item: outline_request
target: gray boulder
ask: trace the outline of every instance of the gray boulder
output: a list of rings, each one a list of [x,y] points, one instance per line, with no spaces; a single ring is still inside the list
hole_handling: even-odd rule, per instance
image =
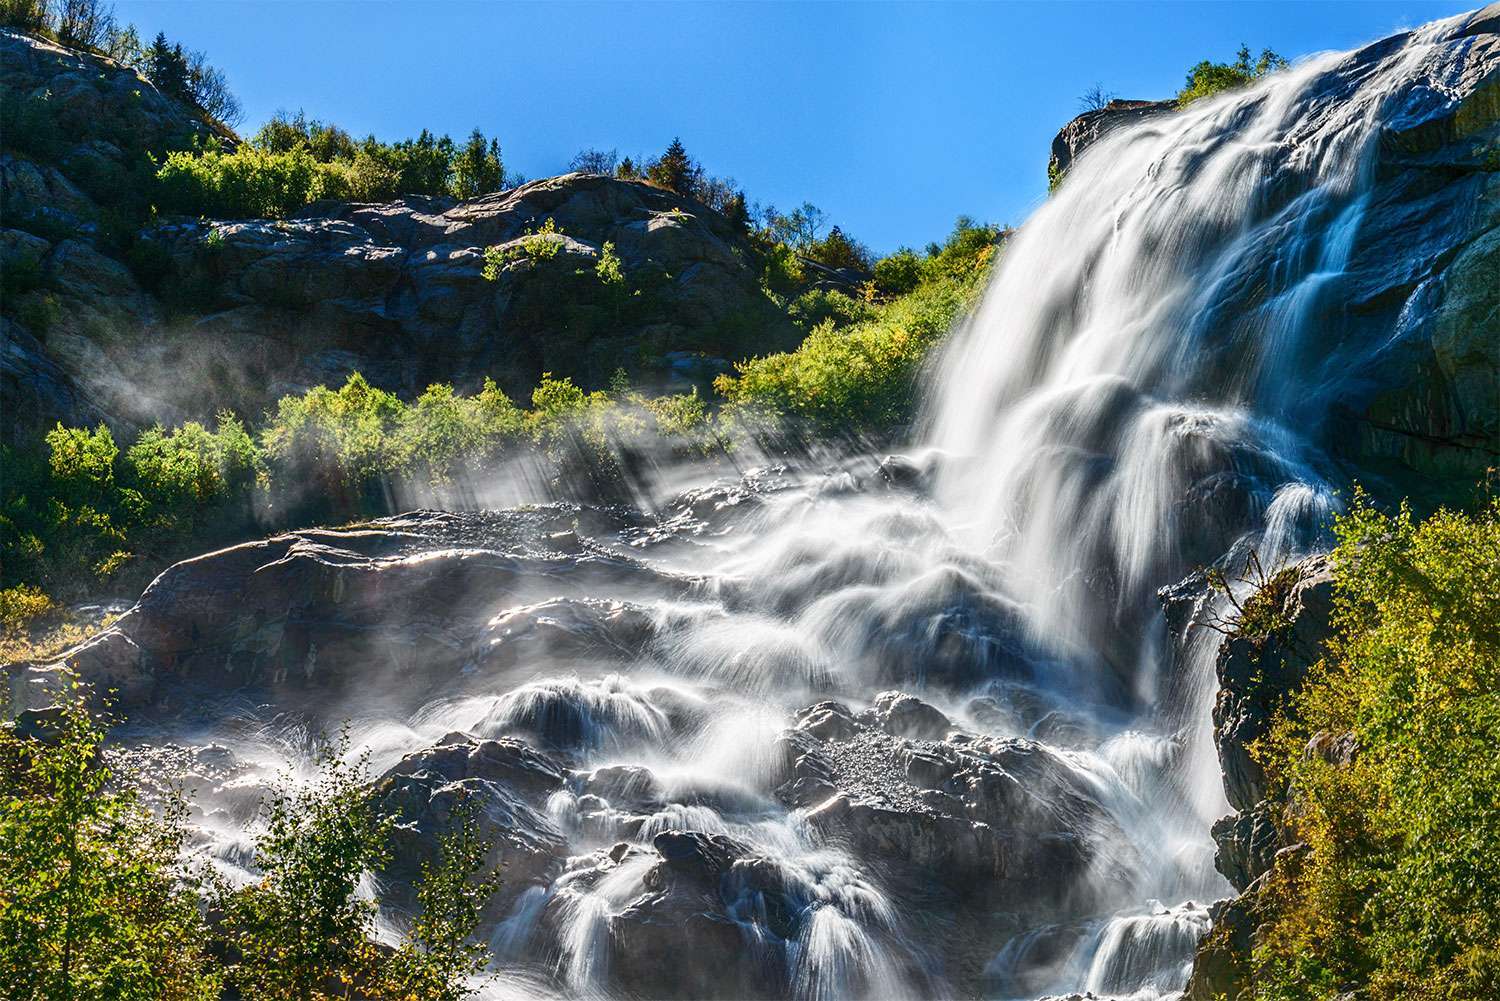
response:
[[[995,910],[1087,913],[1129,889],[1085,874],[1129,871],[1122,857],[1117,866],[1106,861],[1130,850],[1123,835],[1070,766],[1046,746],[1029,740],[992,738],[952,732],[940,711],[910,696],[887,692],[871,710],[856,714],[838,702],[824,702],[804,709],[781,739],[785,777],[775,792],[787,805],[808,809],[808,823],[898,884],[940,884],[956,896]],[[901,736],[902,732],[925,735],[926,739]]]
[[[560,870],[567,853],[567,841],[546,813],[546,798],[565,783],[566,774],[557,763],[527,745],[511,740],[480,740],[464,734],[450,734],[434,746],[406,756],[373,784],[375,807],[396,819],[391,834],[392,859],[382,874],[386,881],[386,903],[410,905],[424,865],[437,862],[442,838],[456,830],[467,813],[475,818],[479,839],[489,845],[482,871],[503,870],[503,882],[487,909],[492,919],[504,913],[526,889],[547,885]]]

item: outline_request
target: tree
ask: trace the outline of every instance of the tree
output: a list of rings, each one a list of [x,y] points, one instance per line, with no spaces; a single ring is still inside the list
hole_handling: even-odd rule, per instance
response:
[[[138,66],[142,60],[143,51],[140,36],[133,23],[112,31],[104,45],[105,54],[126,66]]]
[[[749,233],[751,220],[744,193],[740,191],[736,191],[725,200],[720,210],[726,219],[739,231],[743,233]]]
[[[98,0],[61,0],[57,24],[58,39],[66,44],[93,49],[102,48],[114,31],[114,19],[113,8],[105,6]]]
[[[212,119],[229,126],[237,124],[242,116],[242,109],[239,101],[230,91],[223,72],[209,64],[204,52],[194,52],[188,57],[187,84],[189,98],[201,110]]]
[[[783,215],[772,206],[767,206],[764,210],[765,224],[772,237],[799,250],[805,250],[818,241],[822,231],[827,224],[827,214],[810,202],[805,202],[789,214]]]
[[[469,979],[484,968],[489,955],[484,945],[472,939],[486,905],[500,884],[499,869],[478,878],[490,846],[479,837],[477,810],[466,801],[458,809],[456,826],[441,839],[438,861],[424,863],[416,885],[419,912],[401,947],[389,964],[390,971],[384,978],[404,996],[420,997],[427,1001],[460,1001],[476,992]]]
[[[65,998],[74,1001],[170,999],[174,1001],[207,1001],[218,996],[218,986],[202,952],[206,934],[194,894],[182,886],[193,882],[179,860],[185,836],[185,806],[172,798],[160,819],[139,802],[129,782],[113,774],[102,752],[104,729],[87,711],[85,690],[75,685],[56,708],[41,717],[39,731],[26,735],[8,719],[0,727],[0,786],[4,791],[0,822],[0,995],[16,998]]]
[[[587,148],[577,153],[568,164],[569,172],[582,172],[608,176],[615,174],[619,161],[618,152],[615,148],[607,151],[592,148]]]
[[[1083,92],[1079,99],[1079,107],[1082,112],[1102,110],[1110,104],[1117,96],[1116,92],[1106,90],[1101,83],[1097,82]]]
[[[647,179],[658,186],[685,196],[692,196],[703,171],[687,153],[680,139],[675,137],[662,156],[651,163],[646,170]]]
[[[50,0],[0,0],[0,25],[33,33],[45,30],[51,22]]]
[[[239,891],[222,886],[219,895],[226,938],[238,956],[227,972],[229,981],[247,1001],[282,999],[313,1000],[323,998],[327,979],[365,980],[378,958],[372,940],[374,905],[355,895],[364,874],[385,864],[390,819],[374,812],[366,785],[366,760],[346,763],[347,733],[317,750],[318,777],[307,787],[297,787],[289,777],[276,786],[263,809],[266,829],[256,842],[255,862],[263,877]]]
[[[163,93],[178,100],[191,101],[192,95],[189,85],[189,63],[181,45],[170,43],[163,32],[159,32],[152,44],[143,54],[146,74],[153,84]]]
[[[871,255],[867,248],[846,236],[836,224],[824,239],[807,245],[806,252],[807,257],[830,268],[840,269],[869,270],[871,266]]]
[[[492,139],[487,143],[483,133],[476,127],[463,147],[453,158],[453,194],[460,199],[472,198],[485,193],[501,190],[504,186],[504,171],[498,139]]]
[[[619,164],[615,172],[616,177],[623,179],[640,179],[642,175],[640,170],[633,160],[627,155]]]
[[[1177,96],[1178,103],[1184,106],[1200,99],[1244,86],[1265,75],[1285,67],[1288,62],[1269,48],[1263,49],[1259,57],[1253,60],[1248,46],[1242,44],[1232,64],[1201,61],[1189,71],[1184,87]]]

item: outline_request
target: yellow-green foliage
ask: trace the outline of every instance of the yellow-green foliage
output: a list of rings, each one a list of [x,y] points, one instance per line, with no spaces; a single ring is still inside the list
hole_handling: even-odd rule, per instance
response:
[[[252,139],[229,152],[213,144],[200,149],[170,153],[156,174],[156,197],[164,210],[218,218],[283,217],[320,198],[384,202],[403,195],[453,195],[464,199],[504,187],[505,178],[498,141],[488,140],[476,129],[462,146],[424,130],[417,138],[385,144],[370,136],[359,142],[335,125],[308,120],[299,113],[294,119],[278,115],[260,129]]]
[[[26,629],[36,620],[52,611],[56,605],[44,591],[33,585],[19,584],[0,590],[0,631],[9,634]]]
[[[1255,997],[1283,1001],[1334,997],[1361,983],[1370,1001],[1487,999],[1500,996],[1500,730],[1500,500],[1491,500],[1472,516],[1443,510],[1420,522],[1405,506],[1392,516],[1377,511],[1361,496],[1337,525],[1335,635],[1329,656],[1315,667],[1292,712],[1280,721],[1262,758],[1290,798],[1286,819],[1293,837],[1309,845],[1302,865],[1281,867],[1265,897],[1269,922],[1258,937]],[[1352,763],[1337,765],[1306,751],[1309,736],[1350,734],[1357,749]]]
[[[920,262],[920,281],[912,292],[882,307],[870,309],[870,317],[840,330],[829,319],[817,326],[797,349],[737,363],[735,376],[720,376],[715,385],[738,417],[754,423],[791,419],[819,432],[834,433],[889,430],[910,419],[914,405],[917,376],[925,359],[977,296],[1003,233],[962,219],[945,245],[930,247],[928,257]],[[910,266],[903,263],[886,271],[893,279]]]
[[[259,879],[239,888],[183,863],[187,808],[179,796],[154,812],[135,794],[133,776],[114,772],[104,748],[106,722],[90,714],[85,689],[76,685],[35,735],[13,727],[6,704],[0,733],[0,997],[84,1001],[206,1001],[228,995],[251,1001],[326,1001],[356,997],[411,1001],[457,1001],[476,993],[474,979],[489,956],[473,937],[499,876],[479,874],[489,853],[472,811],[461,811],[415,883],[418,912],[400,943],[391,948],[374,941],[376,906],[357,894],[360,883],[389,860],[393,817],[373,797],[364,758],[347,764],[348,736],[321,749],[312,783],[278,782],[262,808],[262,826],[254,846]],[[217,919],[207,923],[199,909],[209,899]]]
[[[160,206],[169,211],[220,218],[282,218],[316,199],[351,197],[351,173],[340,166],[320,162],[302,146],[283,152],[267,152],[245,143],[231,153],[216,149],[171,152],[158,172]]]
[[[1194,101],[1245,86],[1268,73],[1286,67],[1287,61],[1267,47],[1254,62],[1248,47],[1242,45],[1234,63],[1214,63],[1206,59],[1195,65],[1189,72],[1184,86],[1177,96],[1179,106],[1184,107]]]
[[[484,278],[491,280],[497,279],[506,266],[513,261],[529,261],[534,265],[551,260],[559,254],[564,244],[561,231],[553,218],[548,217],[540,227],[528,227],[518,241],[502,246],[487,247],[485,251],[485,263],[482,273]],[[605,271],[599,271],[601,281],[608,281]],[[613,244],[608,244],[608,254],[613,255]],[[614,263],[617,272],[619,262],[616,256]],[[601,254],[600,266],[604,266],[604,259]]]
[[[45,741],[22,735],[11,725],[8,711],[0,725],[0,960],[0,996],[20,998],[120,999],[124,1001],[211,999],[219,996],[217,977],[205,952],[206,928],[195,897],[180,886],[188,874],[179,860],[185,834],[183,807],[170,803],[161,818],[141,804],[127,783],[117,782],[101,756],[104,732],[85,709],[81,692],[64,701]]]

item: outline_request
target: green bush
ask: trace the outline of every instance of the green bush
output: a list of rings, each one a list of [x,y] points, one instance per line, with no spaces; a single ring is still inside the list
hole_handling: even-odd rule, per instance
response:
[[[857,299],[843,291],[828,289],[813,289],[799,295],[788,307],[787,313],[792,322],[806,330],[811,330],[827,322],[837,329],[872,319],[878,311],[862,299]]]
[[[873,268],[875,289],[880,293],[887,296],[897,296],[906,294],[914,290],[923,278],[923,260],[912,249],[904,247],[876,262]]]
[[[157,174],[161,206],[169,211],[215,218],[284,218],[316,199],[348,197],[350,181],[344,171],[319,162],[302,146],[283,152],[267,152],[245,143],[232,152],[210,149],[197,152],[181,151],[170,153]]]
[[[1280,1001],[1341,996],[1356,985],[1370,1001],[1488,999],[1500,992],[1500,855],[1500,655],[1500,500],[1491,500],[1472,516],[1443,510],[1420,522],[1405,505],[1396,514],[1383,514],[1358,495],[1349,513],[1337,521],[1335,632],[1328,657],[1315,666],[1291,710],[1279,722],[1261,756],[1289,802],[1283,821],[1291,838],[1308,846],[1300,866],[1278,866],[1264,899],[1267,922],[1257,936],[1255,997]],[[1348,734],[1355,751],[1351,762],[1335,763],[1307,750],[1311,737],[1327,740]]]
[[[523,412],[488,378],[481,392],[473,397],[461,397],[448,385],[434,384],[400,415],[397,431],[399,453],[407,457],[413,472],[435,485],[447,483],[462,472],[478,472],[494,463],[521,438],[524,426]]]
[[[1268,73],[1286,67],[1287,61],[1268,48],[1263,50],[1258,59],[1253,61],[1248,47],[1242,45],[1234,63],[1216,63],[1206,60],[1195,65],[1189,72],[1184,86],[1176,98],[1181,108],[1197,100],[1245,86]]]
[[[0,632],[15,633],[27,629],[34,621],[54,610],[55,606],[50,596],[34,585],[20,584],[0,590]]]
[[[842,330],[829,319],[818,325],[795,351],[769,355],[737,363],[735,376],[719,376],[714,387],[729,401],[732,417],[752,425],[777,424],[790,420],[817,434],[885,433],[905,424],[913,415],[918,374],[930,353],[977,296],[1003,231],[961,219],[946,244],[930,247],[927,259],[921,262],[922,281],[915,290]]]
[[[319,386],[300,396],[287,396],[279,400],[275,414],[260,436],[267,464],[272,469],[275,482],[287,490],[300,491],[309,487],[339,510],[358,510],[360,496],[403,468],[403,457],[396,433],[406,407],[395,395],[372,386],[359,374],[354,373],[338,391]]]
[[[180,802],[170,801],[160,816],[139,801],[127,777],[114,775],[102,753],[104,730],[85,709],[82,691],[75,691],[52,717],[44,740],[20,734],[6,715],[0,726],[0,971],[0,995],[17,998],[68,998],[80,1001],[189,1001],[217,999],[219,984],[206,955],[207,930],[195,895],[183,887],[193,876],[181,863],[185,810]]]
[[[490,846],[480,840],[473,810],[463,809],[415,884],[419,913],[400,945],[390,949],[375,942],[375,907],[356,893],[361,881],[388,861],[392,818],[373,801],[364,759],[348,760],[348,737],[321,746],[316,776],[309,784],[280,781],[263,807],[264,829],[254,844],[258,879],[240,888],[184,865],[186,804],[175,794],[153,811],[135,793],[133,776],[116,773],[103,751],[107,720],[91,715],[83,687],[74,687],[34,734],[21,732],[5,714],[0,733],[0,995],[17,998],[63,998],[90,1001],[206,1001],[228,995],[251,1001],[323,1001],[353,996],[408,1001],[456,1001],[475,993],[471,978],[482,969],[488,954],[472,937],[499,877],[479,875]],[[199,904],[210,900],[218,920],[206,922]]]

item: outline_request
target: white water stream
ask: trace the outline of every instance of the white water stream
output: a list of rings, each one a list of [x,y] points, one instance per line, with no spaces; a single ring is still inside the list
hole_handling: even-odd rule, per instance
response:
[[[557,878],[519,893],[492,937],[500,977],[485,989],[500,996],[607,996],[614,988],[610,941],[616,921],[649,891],[650,855],[630,856],[600,876],[596,851],[674,830],[730,835],[753,848],[801,911],[793,938],[770,934],[763,896],[732,871],[718,904],[742,927],[748,952],[775,953],[781,995],[810,999],[940,996],[980,989],[1002,998],[1084,989],[1109,997],[1168,998],[1182,989],[1209,902],[1230,892],[1213,867],[1209,825],[1228,810],[1209,731],[1214,644],[1200,641],[1173,655],[1154,596],[1198,565],[1255,547],[1270,566],[1317,546],[1339,478],[1319,449],[1327,389],[1341,377],[1335,345],[1347,261],[1358,238],[1381,120],[1413,75],[1439,80],[1460,57],[1435,24],[1363,61],[1337,54],[1313,58],[1245,90],[1106,136],[1072,167],[1065,182],[1012,239],[976,315],[957,332],[931,380],[923,435],[937,474],[929,494],[867,490],[869,468],[824,475],[763,475],[683,511],[653,539],[607,539],[661,570],[702,579],[687,597],[625,586],[597,597],[649,607],[655,636],[644,655],[545,658],[403,716],[356,718],[354,732],[380,768],[450,732],[563,735],[579,774],[614,764],[646,767],[663,793],[647,813],[570,789],[554,794],[545,808],[576,854]],[[963,974],[923,907],[884,883],[873,860],[821,837],[805,815],[775,800],[776,740],[798,709],[831,697],[861,708],[887,688],[917,693],[970,733],[1037,739],[1129,842],[1080,878],[1077,895],[1106,902],[1040,921],[997,885],[992,901],[960,913],[984,974]],[[243,857],[242,823],[227,825],[217,841],[226,864]],[[1042,705],[1050,730],[1018,706]],[[699,961],[687,939],[678,963]]]

